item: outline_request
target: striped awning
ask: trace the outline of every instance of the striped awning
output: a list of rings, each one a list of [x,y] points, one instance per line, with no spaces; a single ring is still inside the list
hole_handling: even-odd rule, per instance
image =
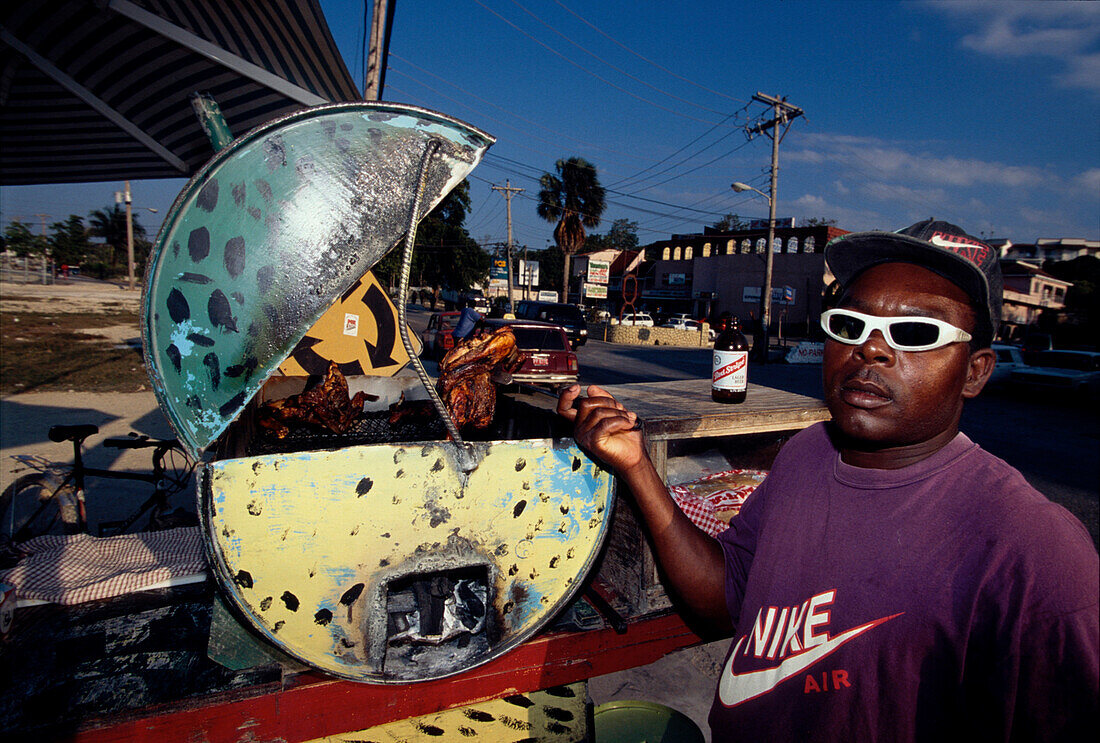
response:
[[[332,38],[317,0],[11,0],[0,4],[0,185],[86,182],[188,177],[214,154],[192,108],[189,96],[196,92],[208,93],[217,101],[234,135],[239,135],[282,114],[321,103],[362,99]]]

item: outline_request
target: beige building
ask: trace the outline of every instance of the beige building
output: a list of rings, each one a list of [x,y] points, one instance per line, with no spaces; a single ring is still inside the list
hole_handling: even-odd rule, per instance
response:
[[[1032,263],[1016,260],[1001,260],[1001,267],[1004,280],[1004,286],[1001,337],[1010,338],[1022,327],[1036,324],[1041,312],[1045,310],[1060,311],[1064,309],[1066,293],[1073,283],[1058,279],[1048,274]]]

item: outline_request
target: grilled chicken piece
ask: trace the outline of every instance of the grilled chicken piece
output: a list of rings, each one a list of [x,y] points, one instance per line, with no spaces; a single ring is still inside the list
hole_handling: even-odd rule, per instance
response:
[[[507,376],[521,366],[525,358],[516,346],[514,334],[510,327],[504,326],[493,333],[459,342],[440,362],[441,373],[438,388],[456,426],[460,429],[467,427],[480,429],[488,427],[492,422],[495,410],[496,390],[492,381],[494,374]]]
[[[350,398],[347,382],[335,362],[331,362],[323,383],[296,395],[266,403],[258,409],[257,422],[259,426],[270,431],[278,438],[284,438],[289,434],[291,425],[306,425],[327,430],[340,435],[350,429],[362,411],[364,403],[377,397],[360,391]]]
[[[441,374],[446,376],[453,368],[472,363],[483,363],[493,368],[517,348],[513,330],[504,325],[495,332],[460,342],[446,354],[440,363]]]

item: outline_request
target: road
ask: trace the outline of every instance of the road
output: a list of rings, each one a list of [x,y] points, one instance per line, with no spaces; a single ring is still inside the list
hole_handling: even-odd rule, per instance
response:
[[[982,447],[1016,467],[1033,486],[1077,516],[1087,527],[1096,545],[1100,543],[1100,410],[1079,401],[1038,398],[1007,389],[991,388],[966,404],[960,428]],[[710,352],[704,349],[623,346],[592,340],[578,350],[582,382],[601,385],[648,381],[662,381],[706,377],[710,372]],[[821,398],[821,365],[790,365],[781,363],[765,365],[750,364],[750,382]]]
[[[1085,524],[1096,545],[1100,546],[1100,407],[1080,401],[1039,397],[1004,388],[991,387],[965,405],[961,429],[982,447],[1016,467],[1035,488],[1066,508]],[[709,350],[663,346],[627,346],[592,340],[577,350],[582,383],[604,385],[638,382],[654,382],[705,377],[710,374],[711,356]],[[766,365],[750,364],[750,382],[821,398],[821,365],[792,365],[778,363]],[[410,308],[410,325],[419,332],[426,326],[429,312]]]

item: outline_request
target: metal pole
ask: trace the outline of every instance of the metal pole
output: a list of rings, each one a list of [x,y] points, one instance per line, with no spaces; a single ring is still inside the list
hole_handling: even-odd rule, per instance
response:
[[[128,289],[132,290],[135,288],[134,273],[134,255],[133,236],[132,213],[130,182],[126,180],[124,195],[126,207],[127,242],[128,252]]]
[[[779,139],[778,132],[772,131],[772,161],[769,199],[769,224],[766,250],[764,284],[762,292],[762,307],[761,311],[763,344],[760,359],[761,363],[767,363],[770,343],[771,294],[773,267],[776,209]],[[779,108],[777,103],[775,109],[775,117],[779,118]]]

